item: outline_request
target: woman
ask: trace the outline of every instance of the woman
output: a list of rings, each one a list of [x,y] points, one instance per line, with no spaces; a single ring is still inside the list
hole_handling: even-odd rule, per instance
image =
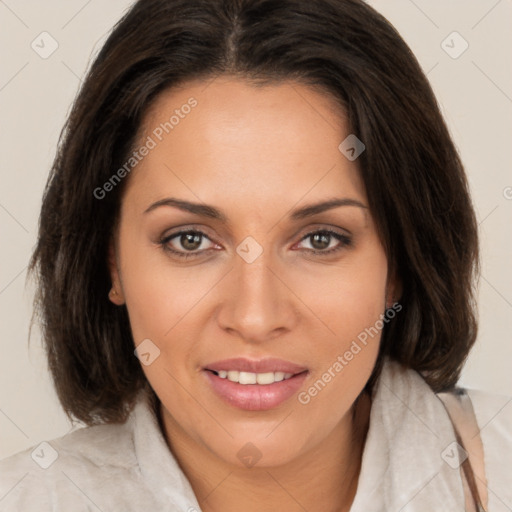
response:
[[[39,278],[38,302],[50,368],[64,411],[89,426],[0,462],[2,505],[7,510],[29,510],[334,511],[506,510],[512,506],[509,488],[512,446],[505,432],[510,410],[488,419],[492,396],[454,388],[477,333],[473,296],[478,260],[477,229],[464,171],[425,76],[407,46],[388,22],[360,0],[275,1],[269,0],[139,0],[118,24],[94,63],[71,112],[44,196],[38,243],[31,263]]]

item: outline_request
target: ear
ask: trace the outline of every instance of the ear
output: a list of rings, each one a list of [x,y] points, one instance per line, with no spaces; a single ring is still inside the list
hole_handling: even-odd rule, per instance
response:
[[[112,287],[109,293],[109,300],[113,303],[119,306],[124,304],[125,302],[124,294],[121,281],[116,248],[115,243],[112,238],[109,244],[108,255],[108,266],[112,284]]]

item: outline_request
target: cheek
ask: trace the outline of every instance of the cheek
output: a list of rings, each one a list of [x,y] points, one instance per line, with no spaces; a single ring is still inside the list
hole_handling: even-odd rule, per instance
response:
[[[136,343],[145,338],[165,340],[167,334],[173,330],[208,290],[218,279],[211,269],[199,266],[179,267],[172,263],[161,248],[152,244],[149,240],[141,243],[140,239],[134,240],[128,231],[121,246],[121,271],[123,279],[123,289],[133,334]]]
[[[303,396],[303,404],[313,402],[309,405],[320,410],[331,407],[333,402],[339,404],[341,409],[348,408],[362,390],[371,374],[378,354],[383,324],[382,317],[384,312],[387,277],[387,259],[383,250],[378,244],[373,244],[368,250],[359,252],[356,259],[352,260],[347,259],[335,269],[329,268],[329,280],[317,275],[302,282],[303,297],[307,297],[311,310],[316,312],[324,325],[320,328],[323,335],[316,337],[311,356],[319,362],[314,381]],[[313,288],[314,280],[317,286]]]
[[[180,279],[180,275],[174,275],[167,272],[160,272],[154,266],[151,270],[136,271],[125,286],[126,302],[135,339],[140,336],[164,340],[178,326],[201,297],[201,292],[204,288],[199,279],[184,278]]]
[[[323,335],[316,338],[311,357],[318,362],[313,377],[297,397],[299,403],[309,415],[323,417],[323,424],[316,435],[320,436],[326,435],[349,409],[363,389],[371,375],[378,355],[383,324],[382,317],[384,311],[387,268],[386,258],[382,255],[371,257],[371,264],[362,264],[340,272],[338,282],[330,282],[324,289],[324,293],[310,309],[320,312],[322,320],[330,329],[322,328]]]
[[[374,325],[384,311],[387,279],[387,259],[383,250],[377,243],[369,245],[364,251],[359,251],[332,266],[321,266],[320,270],[314,274],[304,274],[302,278],[295,281],[301,286],[300,296],[305,298],[305,302],[317,316],[330,329],[325,329],[326,333],[330,332],[331,336],[324,337],[325,341],[331,339],[331,343],[338,348],[355,338],[368,327]]]
[[[199,338],[196,331],[203,326],[194,321],[196,309],[209,286],[213,286],[218,279],[211,275],[213,271],[199,270],[199,267],[178,268],[169,261],[163,250],[149,243],[144,245],[138,240],[130,240],[129,234],[124,240],[124,247],[121,247],[121,271],[123,278],[123,289],[135,346],[145,347],[143,353],[150,353],[149,365],[141,358],[142,368],[148,380],[157,393],[166,403],[173,404],[172,410],[190,409],[189,395],[168,391],[179,389],[179,383],[189,390],[192,377],[190,370]]]

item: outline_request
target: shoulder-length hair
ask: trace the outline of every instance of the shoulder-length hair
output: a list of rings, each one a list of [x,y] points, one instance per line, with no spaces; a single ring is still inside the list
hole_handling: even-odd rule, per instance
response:
[[[114,28],[88,72],[65,125],[43,198],[37,245],[29,266],[39,282],[34,310],[39,314],[49,366],[60,401],[67,415],[89,424],[125,421],[139,390],[148,385],[135,352],[126,308],[115,306],[108,299],[110,280],[107,261],[108,246],[118,219],[123,182],[99,200],[95,193],[128,158],[136,142],[141,121],[151,102],[163,91],[193,79],[210,79],[225,74],[256,82],[296,81],[328,92],[346,112],[350,129],[367,147],[358,159],[373,217],[388,258],[390,275],[395,273],[402,283],[402,312],[384,327],[377,366],[365,390],[370,390],[378,375],[385,355],[423,374],[434,392],[454,387],[477,332],[474,295],[478,266],[477,227],[464,170],[428,82],[414,55],[390,23],[361,0],[138,0]]]

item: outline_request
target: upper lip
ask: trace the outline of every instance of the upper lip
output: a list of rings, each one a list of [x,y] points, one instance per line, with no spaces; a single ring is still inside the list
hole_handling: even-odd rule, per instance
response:
[[[285,360],[274,358],[269,358],[254,360],[241,357],[222,360],[211,363],[205,366],[205,370],[212,370],[217,372],[221,370],[230,371],[239,371],[255,373],[281,372],[286,373],[297,374],[307,370],[307,368],[303,366]]]

